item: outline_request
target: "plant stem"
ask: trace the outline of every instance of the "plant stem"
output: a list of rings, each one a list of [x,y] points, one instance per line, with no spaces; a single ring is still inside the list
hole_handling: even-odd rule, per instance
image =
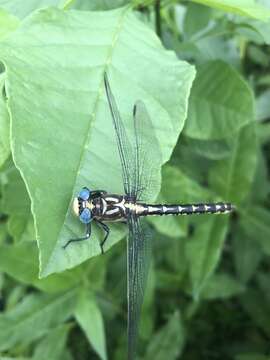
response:
[[[155,23],[156,31],[157,35],[161,38],[162,37],[161,24],[160,7],[161,0],[156,0],[154,7],[155,9]]]

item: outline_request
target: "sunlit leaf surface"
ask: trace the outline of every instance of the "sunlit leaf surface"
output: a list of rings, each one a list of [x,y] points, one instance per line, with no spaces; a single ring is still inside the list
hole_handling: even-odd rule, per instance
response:
[[[65,252],[62,247],[68,239],[80,236],[85,230],[71,212],[72,199],[82,186],[88,185],[92,189],[104,189],[114,192],[122,192],[120,167],[108,105],[104,92],[103,75],[106,70],[120,110],[128,130],[131,124],[132,108],[136,99],[142,99],[145,103],[152,119],[155,131],[160,143],[164,163],[168,159],[184,124],[186,114],[187,100],[194,75],[194,69],[186,63],[180,62],[172,52],[164,50],[154,33],[144,25],[126,7],[115,11],[89,13],[72,11],[66,12],[55,9],[42,10],[29,17],[9,40],[1,44],[1,60],[5,63],[8,104],[12,116],[11,135],[14,160],[24,179],[30,195],[40,251],[41,274],[45,275],[71,267],[92,256],[100,254],[99,242],[95,230],[90,241],[70,246]],[[106,249],[123,236],[123,232],[117,227],[110,237]]]

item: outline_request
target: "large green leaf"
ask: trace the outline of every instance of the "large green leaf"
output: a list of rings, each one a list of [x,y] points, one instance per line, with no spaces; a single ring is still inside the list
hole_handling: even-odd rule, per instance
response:
[[[211,172],[210,177],[211,183],[214,190],[227,201],[230,201],[236,204],[241,203],[247,196],[250,190],[253,181],[257,163],[257,138],[255,128],[255,124],[251,123],[241,129],[234,139],[234,146],[230,157],[222,161],[218,162]]]
[[[38,338],[67,319],[72,313],[74,309],[77,297],[77,292],[74,290],[56,296],[36,294],[30,295],[24,298],[24,300],[7,313],[0,315],[0,350],[12,349],[16,344],[23,344],[25,345]]]
[[[155,34],[144,25],[126,7],[115,11],[89,13],[73,11],[65,12],[55,9],[42,10],[29,17],[7,42],[0,44],[1,58],[5,65],[7,74],[6,82],[9,108],[12,115],[12,147],[15,163],[21,172],[30,194],[40,250],[41,274],[45,276],[52,272],[69,268],[95,255],[101,254],[97,235],[95,230],[90,241],[71,246],[64,251],[62,247],[68,239],[80,236],[85,230],[72,214],[70,207],[72,199],[81,187],[87,185],[94,189],[104,188],[110,191],[122,192],[120,164],[114,140],[114,132],[107,102],[104,92],[103,77],[104,71],[108,72],[114,94],[127,127],[130,127],[133,103],[138,99],[143,99],[149,111],[162,151],[163,162],[167,161],[184,123],[189,92],[194,75],[194,69],[186,63],[180,62],[172,52],[164,50]],[[107,248],[123,236],[117,227],[109,238]],[[155,153],[148,154],[154,157]]]
[[[239,74],[229,65],[221,61],[211,61],[198,68],[198,73],[191,92],[188,115],[184,131],[186,135],[192,138],[203,140],[212,140],[225,138],[235,133],[244,125],[250,122],[254,119],[253,98],[252,92],[247,84]]]
[[[103,320],[102,315],[94,297],[89,291],[83,290],[80,294],[78,303],[75,312],[75,316],[78,322],[84,331],[90,343],[99,356],[103,360],[107,359],[106,349],[105,334]]]
[[[258,19],[263,20],[270,18],[270,10],[263,6],[257,3],[253,0],[191,0],[194,2],[209,6],[215,8],[220,9],[224,11],[233,13]]]

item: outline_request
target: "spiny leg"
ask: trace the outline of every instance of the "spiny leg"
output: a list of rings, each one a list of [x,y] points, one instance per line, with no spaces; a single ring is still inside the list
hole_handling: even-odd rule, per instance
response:
[[[89,239],[89,238],[91,234],[91,223],[87,223],[89,224],[86,224],[86,233],[84,237],[74,239],[70,239],[63,247],[65,249],[66,249],[68,245],[74,242],[84,241],[85,240]]]
[[[104,238],[100,244],[102,254],[104,254],[104,250],[103,247],[109,235],[110,231],[109,227],[105,224],[102,222],[98,220],[95,221],[102,227],[102,228],[106,233],[105,237]]]

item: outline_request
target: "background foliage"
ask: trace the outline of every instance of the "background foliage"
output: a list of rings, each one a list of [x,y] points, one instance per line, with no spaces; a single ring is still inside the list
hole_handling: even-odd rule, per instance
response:
[[[63,251],[62,245],[73,233],[78,234],[84,230],[70,212],[70,200],[82,185],[121,192],[119,162],[113,137],[113,131],[102,83],[102,72],[108,71],[114,92],[128,129],[133,102],[139,98],[144,100],[151,116],[162,154],[162,181],[158,202],[230,201],[237,205],[237,212],[231,216],[172,217],[149,219],[153,230],[153,256],[141,321],[139,354],[142,359],[218,359],[257,360],[269,358],[270,316],[269,258],[270,250],[269,176],[270,100],[270,3],[266,0],[255,2],[251,0],[143,1],[112,0],[86,1],[33,0],[25,2],[0,0],[0,167],[0,287],[1,291],[0,340],[0,359],[124,359],[126,355],[126,269],[124,229],[121,225],[113,228],[105,256],[98,256],[100,233],[96,229],[90,241]],[[154,198],[158,189],[153,189]]]

